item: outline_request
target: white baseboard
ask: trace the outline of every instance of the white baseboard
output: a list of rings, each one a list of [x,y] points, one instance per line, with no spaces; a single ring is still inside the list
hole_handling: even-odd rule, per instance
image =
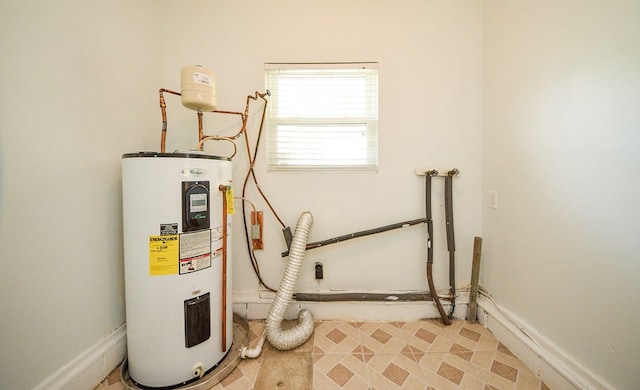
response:
[[[93,389],[117,367],[122,361],[126,355],[126,326],[124,323],[99,342],[78,356],[42,382],[33,389],[36,390],[89,390]]]
[[[478,300],[478,317],[481,323],[492,332],[497,339],[508,348],[511,352],[528,366],[552,389],[608,390],[616,389],[568,354],[528,324],[509,311],[492,300],[479,295]]]

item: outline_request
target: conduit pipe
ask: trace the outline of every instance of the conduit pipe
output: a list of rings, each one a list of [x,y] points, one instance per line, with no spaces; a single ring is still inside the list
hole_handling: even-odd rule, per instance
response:
[[[449,317],[452,320],[456,305],[455,264],[455,237],[454,232],[453,209],[453,176],[458,174],[458,170],[454,168],[448,172],[445,178],[445,213],[446,229],[447,247],[449,254],[449,275],[450,283],[451,305]]]
[[[257,346],[253,349],[241,348],[241,358],[251,358],[259,356],[265,337],[273,347],[279,350],[290,350],[303,344],[312,335],[314,328],[313,318],[309,310],[303,309],[298,313],[298,324],[293,328],[286,330],[282,330],[282,322],[288,306],[292,298],[302,264],[310,229],[313,219],[310,212],[305,211],[299,217],[291,245],[290,254],[286,269],[272,305],[267,316],[265,330]]]
[[[341,242],[352,239],[385,232],[396,229],[408,227],[427,222],[426,218],[417,219],[393,224],[377,228],[361,231],[340,236],[317,242],[307,244],[306,247],[307,250],[318,248],[324,246]],[[282,257],[285,257],[290,253],[287,251],[282,253]]]
[[[298,301],[327,302],[346,302],[350,301],[355,302],[380,302],[413,301],[426,301],[433,300],[430,292],[391,293],[373,293],[363,292],[341,293],[306,293],[296,293],[294,299]]]
[[[426,173],[426,188],[425,195],[427,227],[427,263],[426,267],[427,279],[430,293],[437,308],[445,325],[450,325],[451,323],[440,302],[433,280],[433,224],[431,208],[431,177],[438,175],[438,170],[433,170]]]

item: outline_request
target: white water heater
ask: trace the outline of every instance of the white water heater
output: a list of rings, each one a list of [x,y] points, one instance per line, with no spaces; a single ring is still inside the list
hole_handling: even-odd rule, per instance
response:
[[[232,167],[230,159],[193,152],[183,153],[140,152],[124,154],[122,159],[125,277],[128,361],[128,371],[133,381],[141,387],[168,387],[179,386],[198,379],[218,365],[230,350],[233,339],[231,284],[230,226],[231,218],[227,218],[223,205],[229,201]]]

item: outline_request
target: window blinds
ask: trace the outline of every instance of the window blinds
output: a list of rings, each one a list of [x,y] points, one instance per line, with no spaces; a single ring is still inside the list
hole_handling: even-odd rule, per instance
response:
[[[272,64],[265,64],[265,86],[271,93],[267,117],[267,158],[269,171],[376,171],[378,160],[377,128],[378,116],[378,78],[377,63],[303,64]]]

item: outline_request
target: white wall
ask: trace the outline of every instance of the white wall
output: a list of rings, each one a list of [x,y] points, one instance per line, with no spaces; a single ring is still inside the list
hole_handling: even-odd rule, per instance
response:
[[[459,286],[469,281],[472,239],[477,235],[485,237],[482,282],[499,301],[569,353],[621,389],[640,382],[634,363],[640,359],[633,298],[638,295],[636,255],[638,223],[638,134],[639,46],[638,6],[630,2],[514,1],[461,2],[421,1],[278,2],[168,1],[157,2],[5,1],[0,5],[1,83],[0,106],[0,292],[0,388],[29,389],[72,360],[124,321],[121,226],[120,155],[133,150],[158,150],[160,123],[156,94],[159,87],[179,89],[179,68],[197,62],[217,72],[220,108],[243,111],[246,95],[263,89],[263,63],[282,61],[378,61],[380,65],[380,171],[376,174],[307,175],[266,173],[262,149],[256,170],[263,189],[286,222],[293,226],[300,211],[311,210],[316,217],[311,239],[317,240],[424,215],[423,179],[413,174],[416,167],[458,167],[462,173],[454,185]],[[424,226],[331,246],[310,253],[299,286],[301,290],[424,290]],[[276,287],[285,264],[279,255],[284,247],[277,225],[260,200],[256,202],[267,215],[266,249],[259,256],[265,279]],[[169,97],[169,150],[195,146],[195,116]],[[234,291],[256,292],[258,287],[241,240],[240,216],[234,216]],[[436,284],[447,288],[442,196],[434,198],[436,229]],[[247,165],[244,155],[234,158],[237,192]],[[316,285],[311,267],[314,261],[325,262],[325,282]],[[499,191],[498,210],[486,209],[488,190]],[[225,121],[206,117],[205,127],[215,134]],[[259,105],[253,106],[250,136],[255,140]],[[211,152],[229,152],[209,144]],[[254,189],[248,197],[258,200]]]
[[[458,167],[463,173],[456,181],[456,217],[460,283],[468,280],[471,239],[480,232],[480,175],[481,11],[479,3],[465,4],[413,1],[399,8],[383,1],[321,2],[301,5],[293,1],[281,2],[274,8],[262,2],[91,2],[70,1],[54,3],[10,1],[0,5],[2,50],[0,124],[1,193],[0,198],[1,259],[5,272],[0,273],[1,312],[0,339],[3,351],[12,351],[0,361],[0,387],[8,389],[32,388],[91,347],[124,321],[120,157],[123,152],[159,149],[160,119],[156,94],[159,87],[179,89],[179,68],[188,63],[200,63],[217,71],[220,108],[243,111],[246,95],[263,89],[263,63],[271,61],[380,61],[380,172],[374,175],[266,175],[263,149],[257,169],[263,188],[288,224],[294,225],[299,213],[308,208],[316,217],[312,238],[316,240],[424,215],[423,179],[414,174],[415,167]],[[424,226],[317,251],[307,262],[324,261],[326,282],[318,289],[377,290],[425,289],[424,264]],[[195,146],[194,117],[168,96],[170,124],[169,146],[182,149]],[[266,281],[277,287],[284,264],[279,254],[285,248],[272,218],[267,217],[266,248],[260,259]],[[258,291],[241,239],[240,218],[234,217],[235,290]],[[442,233],[437,239],[436,284],[447,287],[442,201],[441,195],[434,200],[435,218]],[[247,165],[242,154],[235,159],[236,189]],[[300,283],[301,289],[317,288],[308,266]],[[257,115],[253,117],[251,128],[255,137]],[[219,125],[217,121],[206,119],[207,126]]]
[[[160,73],[155,65],[159,52],[158,10],[153,1],[120,1],[98,2],[74,1],[3,1],[0,5],[0,46],[3,50],[0,65],[0,260],[2,267],[0,275],[0,388],[10,390],[32,388],[103,338],[124,321],[120,158],[122,153],[150,147],[156,142],[156,133],[157,95]]]
[[[481,64],[481,2],[404,1],[401,5],[386,1],[328,1],[300,2],[291,0],[275,2],[252,1],[234,2],[163,2],[164,32],[163,86],[179,90],[179,70],[184,64],[197,63],[211,68],[216,72],[219,109],[243,111],[246,95],[264,89],[264,62],[283,62],[379,61],[379,108],[379,172],[375,174],[266,174],[264,140],[255,166],[260,185],[284,221],[294,229],[299,212],[310,210],[315,218],[310,240],[314,241],[424,216],[424,178],[414,174],[417,167],[458,167],[462,173],[455,181],[455,217],[459,286],[469,281],[473,237],[481,232]],[[425,225],[347,242],[308,252],[298,286],[300,290],[426,290],[425,265]],[[255,187],[250,186],[249,196],[266,215],[265,250],[257,253],[264,279],[273,287],[278,287],[285,263],[280,254],[285,248],[279,226],[256,194]],[[234,216],[234,291],[257,292],[258,283],[249,262],[241,227],[241,216]],[[182,110],[176,99],[169,103],[169,149],[193,147],[196,135],[194,113]],[[434,216],[436,227],[436,285],[446,290],[448,285],[448,267],[442,205],[443,180],[435,182]],[[239,140],[241,153],[234,159],[234,188],[239,195],[247,166],[243,141]],[[249,130],[251,141],[255,142],[261,106],[252,105],[253,122]],[[314,279],[313,264],[322,260],[325,268],[325,280],[319,285]],[[205,131],[215,135],[217,117],[205,117]]]
[[[640,109],[640,3],[627,1],[513,1],[489,0],[484,3],[484,160],[483,184],[484,205],[488,205],[488,191],[498,191],[498,209],[484,207],[483,220],[484,250],[482,283],[498,301],[614,386],[621,389],[637,388],[640,378],[637,366],[640,356],[639,314],[635,300],[640,293],[638,254],[640,250],[640,207],[638,202],[640,167]]]

